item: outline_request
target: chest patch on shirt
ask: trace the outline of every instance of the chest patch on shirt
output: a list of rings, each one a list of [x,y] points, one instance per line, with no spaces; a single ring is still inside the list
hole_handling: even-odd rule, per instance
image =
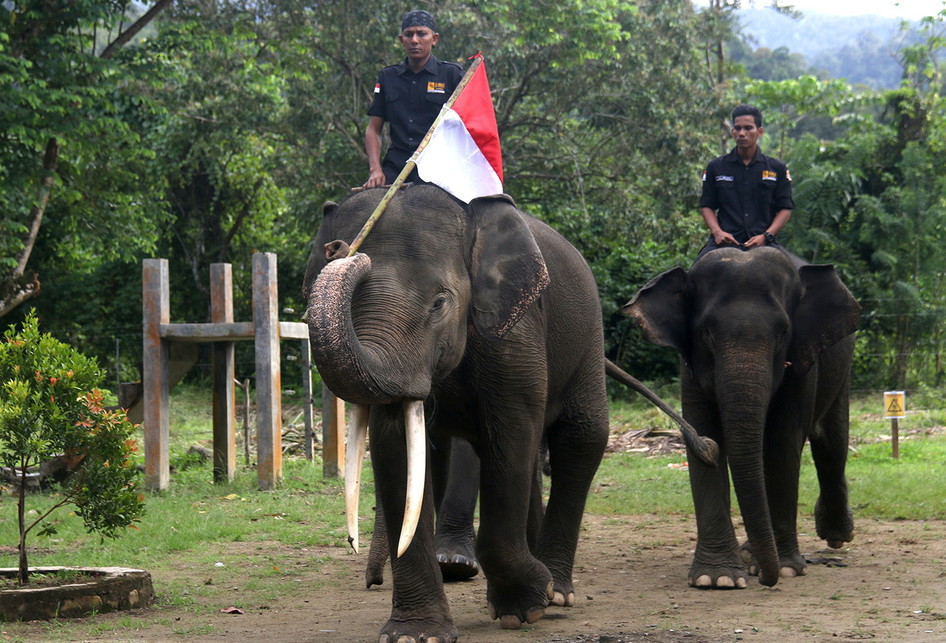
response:
[[[427,93],[445,94],[446,89],[446,83],[443,82],[429,81],[427,85]]]
[[[777,181],[777,176],[776,172],[768,170],[764,170],[762,173],[762,180],[771,181]]]
[[[733,176],[725,175],[718,175],[714,178],[717,182],[722,181],[731,182],[735,181]]]

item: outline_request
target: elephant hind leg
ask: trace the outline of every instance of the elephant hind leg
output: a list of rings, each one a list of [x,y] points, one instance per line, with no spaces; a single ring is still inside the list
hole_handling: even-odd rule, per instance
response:
[[[545,509],[536,552],[538,557],[549,569],[553,576],[554,586],[552,604],[559,606],[574,606],[574,590],[572,574],[581,521],[588,492],[607,443],[608,428],[606,415],[579,422],[562,419],[548,428],[548,438],[551,478],[548,504]]]
[[[450,449],[449,470],[443,483],[444,488],[438,501],[435,541],[436,556],[444,581],[448,582],[468,579],[478,574],[480,567],[475,552],[474,516],[479,490],[480,463],[471,445],[465,439],[453,438]]]

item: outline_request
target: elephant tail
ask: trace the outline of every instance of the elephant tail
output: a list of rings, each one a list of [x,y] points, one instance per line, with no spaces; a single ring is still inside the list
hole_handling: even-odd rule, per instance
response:
[[[607,375],[620,382],[643,396],[672,419],[679,427],[685,442],[689,449],[698,456],[700,460],[709,465],[715,466],[718,460],[719,448],[715,441],[710,438],[698,435],[697,431],[667,403],[645,385],[606,358],[605,363],[605,370]]]

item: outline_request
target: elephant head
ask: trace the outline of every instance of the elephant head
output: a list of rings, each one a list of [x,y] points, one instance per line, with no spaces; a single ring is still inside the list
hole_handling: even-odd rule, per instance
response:
[[[541,253],[522,215],[507,195],[476,199],[465,207],[437,187],[422,185],[400,190],[364,242],[360,252],[346,258],[347,242],[353,239],[386,192],[373,189],[353,195],[339,205],[328,203],[323,208],[324,218],[310,255],[304,287],[313,360],[327,386],[342,399],[361,405],[423,402],[435,386],[462,362],[470,332],[491,340],[502,338],[538,298],[548,283],[548,273]],[[423,463],[424,439],[414,439],[416,457]]]
[[[702,433],[722,440],[749,540],[760,565],[760,582],[772,586],[778,579],[779,565],[766,498],[763,465],[763,437],[770,403],[790,369],[792,376],[803,376],[815,362],[819,353],[856,330],[860,308],[831,266],[807,265],[781,249],[765,247],[746,251],[722,248],[706,254],[687,271],[677,268],[661,274],[645,286],[622,310],[639,321],[648,341],[676,349],[681,355],[684,416]]]

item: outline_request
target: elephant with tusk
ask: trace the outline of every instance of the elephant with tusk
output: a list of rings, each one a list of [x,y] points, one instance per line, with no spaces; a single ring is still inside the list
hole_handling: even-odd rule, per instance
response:
[[[346,453],[354,459],[364,455],[364,439],[369,433],[375,484],[387,542],[397,544],[392,560],[393,604],[390,618],[382,627],[378,641],[455,641],[458,633],[450,614],[434,549],[434,508],[429,459],[438,455],[428,448],[428,436],[438,442],[455,435],[472,445],[479,466],[480,521],[475,554],[486,577],[489,614],[508,630],[541,619],[549,605],[569,606],[574,603],[572,571],[585,499],[607,443],[608,422],[601,310],[593,275],[578,251],[547,225],[520,212],[506,194],[480,198],[465,205],[433,185],[415,185],[398,191],[357,253],[349,257],[345,240],[352,240],[386,192],[377,189],[354,193],[339,204],[327,203],[308,263],[304,285],[313,358],[326,385],[338,396],[356,405]],[[360,465],[346,462],[349,529],[355,547]],[[551,472],[548,502],[543,512],[538,450],[543,439],[547,440]],[[709,450],[715,445],[692,436]]]

